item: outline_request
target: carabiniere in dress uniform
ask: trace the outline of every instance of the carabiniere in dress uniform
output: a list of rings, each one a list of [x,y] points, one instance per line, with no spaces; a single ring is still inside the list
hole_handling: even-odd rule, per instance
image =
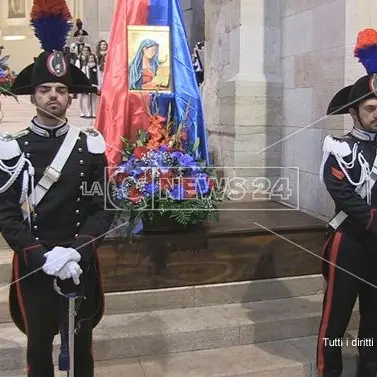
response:
[[[34,0],[31,23],[34,28],[44,50],[32,63],[19,73],[11,89],[14,95],[28,95],[36,106],[37,115],[26,125],[24,130],[13,135],[1,135],[0,140],[0,232],[14,252],[12,278],[9,297],[10,313],[15,324],[27,337],[27,377],[54,377],[54,362],[52,355],[54,337],[60,332],[63,346],[66,345],[68,302],[59,292],[76,294],[82,297],[73,311],[76,315],[74,341],[69,347],[74,344],[74,354],[69,355],[69,375],[79,377],[94,377],[94,362],[92,350],[92,332],[103,316],[104,298],[97,248],[111,227],[114,212],[105,210],[105,201],[107,174],[106,146],[103,136],[95,129],[81,129],[70,124],[65,115],[71,101],[70,93],[90,93],[96,90],[80,70],[66,61],[62,52],[67,35],[59,36],[57,32],[70,28],[70,13],[64,0],[56,0],[53,8],[49,2]],[[93,183],[102,188],[102,192],[84,196],[84,187],[92,187]],[[66,370],[66,349],[62,347],[59,369]]]
[[[327,238],[323,251],[323,275],[327,284],[325,293],[317,346],[317,368],[319,377],[341,377],[343,369],[342,350],[345,344],[354,345],[359,354],[356,377],[376,377],[377,373],[377,187],[376,183],[377,175],[377,30],[365,29],[358,35],[355,53],[368,72],[353,84],[341,89],[330,102],[327,115],[350,114],[354,124],[352,130],[342,137],[329,136],[325,138],[320,176],[335,205],[335,216],[329,221]],[[360,323],[356,341],[348,339],[346,332],[357,298],[359,302]]]

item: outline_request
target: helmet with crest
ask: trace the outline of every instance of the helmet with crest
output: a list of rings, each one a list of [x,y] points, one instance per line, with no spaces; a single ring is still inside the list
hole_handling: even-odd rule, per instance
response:
[[[333,97],[328,107],[327,115],[348,114],[350,108],[356,108],[363,101],[370,98],[377,98],[377,31],[368,27],[358,34],[356,46],[354,50],[354,54],[363,65],[367,72],[367,75],[364,75],[353,84],[342,89]]]
[[[11,88],[11,92],[15,95],[22,95],[33,94],[36,87],[44,83],[51,82],[58,82],[62,83],[68,87],[70,93],[91,93],[97,90],[90,84],[89,80],[81,70],[69,62],[64,55],[64,49],[69,32],[72,27],[71,14],[65,0],[34,0],[31,12],[31,24],[44,52],[39,55],[32,64],[29,65],[21,71],[15,80]]]

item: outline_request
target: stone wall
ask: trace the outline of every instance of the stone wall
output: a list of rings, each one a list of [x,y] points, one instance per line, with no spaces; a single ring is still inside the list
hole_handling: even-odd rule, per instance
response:
[[[376,3],[371,0],[327,0],[297,1],[286,0],[282,12],[282,74],[284,86],[283,112],[285,125],[284,130],[285,139],[282,143],[282,166],[294,166],[299,172],[299,186],[294,188],[294,197],[299,198],[300,209],[322,218],[327,218],[333,214],[333,202],[318,178],[322,156],[322,143],[327,134],[340,135],[349,130],[352,125],[349,116],[334,116],[326,117],[327,106],[334,94],[343,87],[352,83],[366,72],[353,56],[353,50],[358,32],[364,28],[376,25]],[[294,178],[298,175],[291,172]],[[291,204],[298,204],[294,200]]]
[[[104,1],[100,0],[82,0],[83,4],[82,6],[83,12],[83,19],[85,27],[89,34],[88,42],[93,46],[91,47],[95,47],[99,40],[104,39],[108,41],[112,22],[114,14],[115,0],[108,0]]]
[[[187,34],[188,39],[191,49],[193,49],[196,43],[205,40],[204,29],[205,20],[204,5],[204,0],[181,0],[181,2]]]
[[[270,177],[280,175],[279,169],[267,169],[280,166],[281,156],[281,146],[278,142],[281,137],[284,124],[282,114],[282,86],[280,62],[281,58],[280,1],[266,0],[257,1],[237,0],[206,0],[205,5],[206,22],[205,79],[203,90],[204,105],[211,152],[214,154],[214,163],[223,169],[226,176],[240,176],[248,180],[247,184],[252,186],[255,176]],[[267,181],[258,181],[265,186]]]
[[[263,181],[255,181],[255,175],[266,176],[271,182],[272,189],[276,177],[289,178],[289,186],[282,186],[285,193],[291,190],[288,204],[321,218],[329,218],[333,212],[333,203],[319,179],[323,140],[327,134],[341,135],[352,126],[349,116],[326,116],[328,103],[336,92],[365,73],[364,69],[352,55],[358,31],[366,27],[377,27],[377,6],[374,0],[287,0],[277,2],[273,0],[205,0],[206,24],[206,73],[203,94],[210,149],[214,156],[215,165],[224,167],[225,176],[247,176],[254,185]],[[271,169],[280,165],[281,169]],[[278,195],[271,199],[279,199]]]
[[[344,127],[343,116],[325,117],[328,104],[333,95],[343,87],[344,81],[345,53],[345,17],[346,11],[345,0],[318,0],[316,1],[286,1],[282,14],[282,59],[284,90],[283,112],[285,121],[284,134],[286,138],[282,143],[283,148],[282,165],[295,167],[294,177],[298,171],[299,186],[295,188],[295,198],[299,198],[300,209],[316,214],[325,215],[331,214],[332,208],[328,196],[324,195],[319,180],[319,173],[322,156],[322,142],[326,133],[342,134]],[[301,38],[296,38],[299,32]]]

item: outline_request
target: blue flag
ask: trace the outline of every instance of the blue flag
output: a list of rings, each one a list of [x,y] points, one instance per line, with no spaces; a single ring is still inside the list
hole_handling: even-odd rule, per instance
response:
[[[148,22],[149,25],[169,26],[171,30],[171,39],[173,83],[173,94],[159,94],[156,102],[159,107],[159,112],[166,115],[168,110],[168,103],[172,100],[174,115],[178,122],[183,122],[187,125],[188,139],[193,145],[199,137],[200,143],[198,151],[198,156],[209,164],[207,137],[203,113],[200,91],[197,83],[196,74],[193,67],[192,60],[183,18],[183,13],[179,0],[150,0]]]

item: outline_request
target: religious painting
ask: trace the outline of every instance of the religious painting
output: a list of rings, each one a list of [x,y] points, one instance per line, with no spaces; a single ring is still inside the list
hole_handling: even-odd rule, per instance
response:
[[[128,26],[128,53],[129,75],[129,91],[148,91],[171,92],[172,87],[171,74],[171,55],[170,28],[167,26],[133,26]]]
[[[26,7],[25,0],[8,0],[8,19],[15,19],[26,18]]]

